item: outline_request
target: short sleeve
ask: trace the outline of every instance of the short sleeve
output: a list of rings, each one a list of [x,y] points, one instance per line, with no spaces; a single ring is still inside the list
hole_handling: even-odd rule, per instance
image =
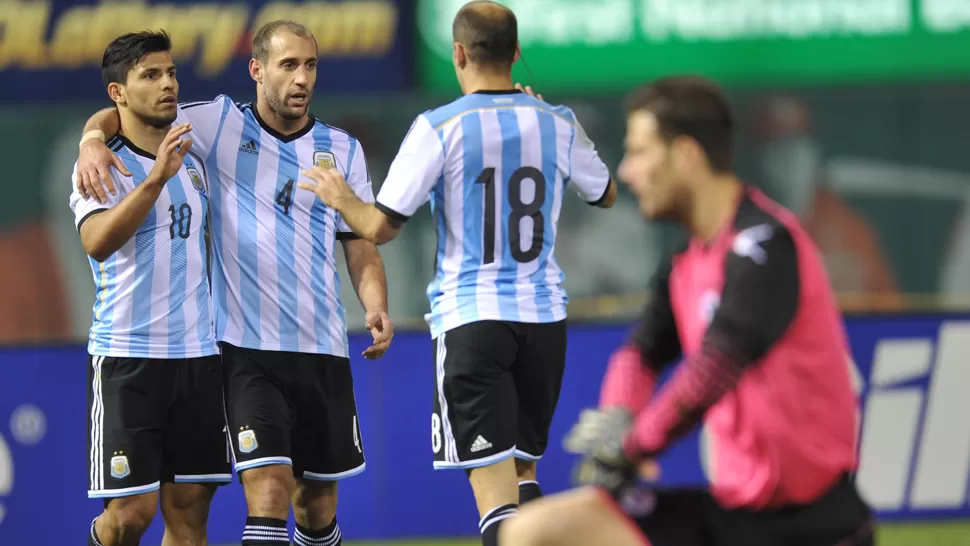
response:
[[[609,170],[598,154],[593,143],[586,134],[581,125],[577,120],[574,127],[575,132],[570,151],[569,162],[569,180],[575,187],[577,192],[584,200],[593,205],[597,205],[605,199],[612,181],[610,175]]]
[[[366,203],[374,203],[375,199],[370,175],[367,167],[365,154],[363,148],[357,140],[354,150],[350,165],[346,174],[346,179],[348,184],[357,196],[362,201]],[[353,231],[347,223],[340,217],[337,228],[338,237],[345,238],[353,234]]]
[[[226,110],[233,105],[231,99],[225,95],[220,95],[211,101],[181,103],[178,108],[177,124],[190,123],[193,128],[187,136],[193,140],[192,153],[206,161],[215,147],[215,140],[220,126],[225,116]]]
[[[391,165],[386,179],[376,199],[376,207],[394,220],[401,222],[407,221],[428,199],[435,182],[442,176],[444,164],[444,152],[440,137],[423,114],[416,119],[404,140],[398,153]]]
[[[797,311],[800,297],[800,284],[797,248],[789,231],[782,226],[763,223],[743,230],[735,236],[731,250],[727,255],[725,267],[725,280],[720,304],[711,322],[706,338],[724,352],[748,362],[756,361],[772,348],[785,333],[793,321]]]
[[[74,215],[74,219],[75,227],[79,230],[84,221],[95,214],[108,210],[119,203],[125,194],[123,190],[124,187],[118,177],[114,168],[109,170],[117,192],[113,195],[109,192],[105,192],[107,196],[107,203],[101,203],[91,197],[86,198],[82,198],[77,188],[77,163],[75,163],[71,178],[72,186],[72,191],[69,202],[71,208]]]

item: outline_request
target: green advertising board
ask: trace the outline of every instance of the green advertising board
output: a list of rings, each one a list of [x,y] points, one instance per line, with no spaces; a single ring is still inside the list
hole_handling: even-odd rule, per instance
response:
[[[824,84],[970,78],[970,0],[499,0],[517,13],[523,57],[539,89],[569,92],[622,91],[658,76],[685,72],[705,74],[725,84],[747,86],[795,84]],[[418,0],[418,46],[420,79],[425,89],[454,92],[458,90],[451,61],[451,26],[454,15],[466,0]],[[515,68],[516,78],[525,83],[532,81],[521,61]]]

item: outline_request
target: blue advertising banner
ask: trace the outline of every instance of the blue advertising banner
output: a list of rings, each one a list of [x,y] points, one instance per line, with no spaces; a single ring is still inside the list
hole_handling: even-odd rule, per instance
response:
[[[884,521],[967,518],[970,514],[967,485],[970,478],[970,368],[966,364],[970,348],[970,316],[918,316],[847,319],[854,373],[862,399],[859,486]],[[339,517],[347,539],[476,535],[477,512],[463,472],[431,470],[432,343],[424,333],[400,333],[384,360],[354,362],[355,384],[368,470],[341,483]],[[0,523],[0,544],[80,544],[102,503],[86,499],[86,353],[82,347],[0,349]],[[581,409],[594,404],[609,352],[621,342],[626,332],[618,327],[576,326],[570,332],[567,373],[548,451],[538,474],[546,492],[567,489],[574,459],[562,452],[560,441]],[[706,482],[703,430],[690,434],[661,459],[662,484],[702,485]],[[247,513],[239,481],[222,488],[215,498],[210,519],[210,544],[238,543]],[[158,517],[142,545],[160,545],[162,528]],[[56,525],[38,524],[37,514],[56,515]],[[354,335],[352,351],[363,351],[367,340]]]
[[[107,99],[99,72],[104,48],[114,38],[128,31],[164,30],[171,35],[183,100],[207,99],[220,94],[252,93],[254,83],[248,73],[252,34],[262,25],[275,19],[292,19],[306,25],[318,37],[319,55],[317,92],[359,92],[395,90],[407,87],[411,79],[412,0],[336,0],[290,2],[275,0],[172,0],[160,1],[128,0],[5,0],[0,3],[0,79],[0,101],[33,101]]]

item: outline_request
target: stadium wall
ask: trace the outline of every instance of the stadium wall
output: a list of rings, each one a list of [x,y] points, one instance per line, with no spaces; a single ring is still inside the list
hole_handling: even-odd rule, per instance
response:
[[[883,520],[955,519],[969,517],[968,486],[970,471],[970,368],[966,365],[970,349],[970,315],[921,315],[848,317],[854,380],[863,399],[860,486]],[[356,391],[368,468],[365,473],[342,483],[339,517],[345,536],[355,538],[390,538],[475,535],[475,505],[462,472],[432,471],[429,430],[433,390],[432,344],[425,333],[399,333],[389,354],[382,361],[354,361]],[[0,349],[0,544],[77,544],[102,505],[86,498],[85,348],[78,346]],[[566,489],[573,460],[558,445],[579,410],[594,403],[609,351],[624,339],[624,327],[576,325],[570,331],[567,371],[560,406],[552,431],[552,444],[540,468],[540,480],[547,491]],[[661,459],[663,484],[703,484],[705,477],[704,434],[694,432]],[[237,542],[245,519],[245,504],[238,482],[219,490],[210,518],[210,543]],[[159,544],[162,532],[158,519],[142,544]],[[366,345],[366,338],[356,335],[350,340],[357,355]]]

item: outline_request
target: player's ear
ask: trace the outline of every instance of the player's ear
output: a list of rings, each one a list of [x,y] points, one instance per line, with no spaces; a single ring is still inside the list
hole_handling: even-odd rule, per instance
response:
[[[518,61],[521,57],[521,50],[520,45],[517,41],[513,60],[513,64]]]
[[[683,136],[678,136],[672,140],[668,148],[671,164],[677,172],[683,172],[690,169],[692,165],[696,162],[696,151],[697,143],[693,139]]]
[[[251,58],[249,62],[249,71],[252,79],[257,82],[262,82],[263,75],[262,72],[263,67],[261,62],[255,58]]]
[[[467,63],[467,58],[465,50],[462,44],[458,42],[453,42],[453,59],[455,66],[463,70]]]
[[[107,86],[107,91],[111,100],[117,104],[122,106],[126,105],[126,102],[124,86],[116,82],[112,82]]]

